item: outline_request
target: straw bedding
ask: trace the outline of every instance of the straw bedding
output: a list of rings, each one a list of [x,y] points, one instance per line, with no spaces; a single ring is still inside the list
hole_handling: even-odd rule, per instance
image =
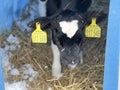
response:
[[[19,70],[21,75],[23,71],[19,68],[25,64],[31,64],[34,70],[38,72],[39,74],[31,83],[29,80],[25,80],[27,81],[27,86],[29,89],[30,90],[102,90],[103,86],[104,67],[105,51],[106,36],[107,28],[107,19],[104,20],[104,21],[99,24],[102,28],[102,36],[100,39],[96,39],[84,38],[84,43],[83,47],[84,51],[84,64],[72,70],[63,67],[63,77],[58,80],[53,79],[51,75],[52,56],[52,54],[50,46],[50,42],[49,42],[46,44],[32,44],[31,41],[30,36],[28,36],[24,33],[19,30],[19,28],[15,27],[13,27],[13,29],[11,33],[16,36],[19,37],[21,43],[21,49],[17,49],[16,51],[12,52],[14,55],[15,56],[10,59],[11,64],[15,65],[15,67]],[[16,76],[9,75],[8,79],[11,81],[18,81],[23,80],[20,75]],[[105,8],[106,3],[108,6],[108,0],[97,0],[98,4],[104,5]],[[1,35],[0,41],[3,41],[8,34],[9,33]],[[108,13],[107,8],[105,9],[104,7],[104,10],[104,11]],[[91,7],[92,9],[95,7]]]

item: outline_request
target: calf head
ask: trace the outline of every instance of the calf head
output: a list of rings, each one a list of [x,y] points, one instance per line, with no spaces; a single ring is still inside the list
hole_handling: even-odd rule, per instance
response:
[[[52,33],[52,38],[53,44],[57,45],[57,46],[59,49],[61,57],[61,62],[64,66],[73,67],[74,67],[80,64],[82,57],[82,47],[81,49],[83,34],[83,30],[85,23],[84,19],[78,14],[76,12],[68,10],[64,10],[53,18],[52,19],[45,17],[47,18],[40,18],[36,19],[28,24],[30,25],[28,26],[35,28],[35,22],[40,22],[41,26],[43,29],[44,30],[48,31],[49,29]]]
[[[61,63],[65,66],[71,67],[73,68],[82,63],[83,62],[82,53],[82,47],[84,32],[83,32],[85,25],[90,22],[91,18],[85,16],[89,14],[86,14],[84,17],[82,14],[78,14],[77,12],[69,10],[65,10],[63,11],[51,18],[47,17],[44,17],[38,18],[31,22],[29,24],[30,27],[35,28],[35,24],[36,22],[40,22],[42,28],[47,31],[50,30],[52,34],[52,40],[53,44],[57,45],[58,48],[60,52]],[[88,18],[87,20],[86,17]]]

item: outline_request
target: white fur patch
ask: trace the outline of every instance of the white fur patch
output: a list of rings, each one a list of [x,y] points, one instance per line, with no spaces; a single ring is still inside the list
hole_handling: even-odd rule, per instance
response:
[[[67,37],[72,38],[74,36],[78,29],[78,20],[72,20],[71,22],[65,21],[63,21],[59,22],[59,24],[61,28],[63,33],[67,35]]]
[[[52,70],[52,74],[55,78],[60,79],[58,78],[62,77],[61,71],[61,67],[60,56],[60,52],[58,48],[55,44],[53,44],[52,40],[51,42],[51,46],[53,54],[53,59]]]

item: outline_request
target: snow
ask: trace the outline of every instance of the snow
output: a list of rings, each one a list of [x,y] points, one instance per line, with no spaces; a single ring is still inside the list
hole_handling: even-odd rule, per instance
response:
[[[4,40],[5,46],[4,48],[0,48],[0,56],[2,59],[2,65],[4,69],[4,73],[6,78],[8,77],[7,74],[7,72],[11,70],[11,69],[14,67],[10,65],[9,59],[13,56],[11,52],[8,52],[11,50],[12,51],[16,50],[19,45],[20,41],[19,43],[19,39],[11,34],[10,34],[6,40],[5,42]],[[9,42],[9,46],[7,43],[8,42]],[[6,41],[7,41],[7,42],[6,42]]]
[[[11,75],[20,75],[20,73],[18,69],[17,68],[13,68],[10,72]]]
[[[21,82],[16,82],[11,84],[9,83],[5,83],[5,90],[28,90],[26,86],[27,86],[26,82],[24,81],[19,81]]]
[[[22,75],[23,80],[24,79],[28,79],[31,83],[34,79],[38,74],[38,72],[34,71],[31,65],[29,64],[25,64],[22,68],[23,72],[24,71]]]
[[[11,65],[10,61],[9,61],[11,57],[15,56],[10,52],[10,50],[13,51],[19,49],[20,49],[20,41],[18,37],[11,34],[10,34],[6,40],[4,42],[5,46],[4,48],[0,48],[0,56],[2,60],[2,64],[4,77],[5,85],[5,90],[28,90],[27,87],[26,80],[29,80],[31,82],[38,76],[38,72],[33,69],[31,64],[26,64],[20,67],[20,69],[15,68],[15,66],[13,65]],[[21,76],[23,80],[18,82],[12,82],[8,80],[9,75],[15,76],[19,75],[20,76]],[[23,72],[21,75],[20,70]],[[17,47],[19,46],[19,48],[15,48]],[[10,44],[7,44],[8,43]],[[9,74],[8,73],[9,71]],[[12,83],[9,83],[10,82]]]
[[[14,43],[15,44],[19,45],[20,41],[19,43],[19,39],[11,34],[10,34],[7,39],[8,42],[12,44]]]
[[[8,50],[14,51],[18,48],[20,48],[20,47],[19,43],[20,45],[19,39],[14,36],[11,34],[10,34],[6,41],[10,43],[10,45],[6,45],[5,47],[7,51]]]
[[[23,31],[27,30],[29,32],[32,30],[26,25],[37,17],[42,17],[46,16],[46,4],[47,0],[45,2],[38,0],[35,1],[31,0],[11,0],[13,1],[7,0],[0,0],[3,3],[0,3],[0,6],[3,6],[3,8],[0,8],[0,13],[1,11],[0,18],[0,34],[4,32],[6,30],[10,31],[12,27],[13,22]],[[10,58],[14,56],[11,52],[17,50],[23,47],[20,46],[20,41],[18,37],[11,34],[10,34],[6,40],[2,43],[5,45],[4,48],[1,48],[0,46],[0,57],[2,60],[2,65],[4,76],[5,86],[5,90],[28,90],[27,87],[27,79],[30,83],[31,82],[39,75],[38,72],[33,69],[32,65],[28,64],[23,65],[23,66],[19,68],[21,69],[17,69],[14,65],[11,65],[10,60]],[[22,80],[18,82],[14,81],[12,82],[8,80],[8,78],[9,76],[10,75],[14,76],[18,75],[22,77]],[[23,18],[19,16],[23,15],[27,16],[27,17],[23,19]],[[22,74],[21,74],[20,70],[23,71]],[[50,88],[48,88],[48,90],[53,90]],[[47,67],[46,67],[44,68],[49,68]],[[8,76],[8,71],[9,73],[9,74]],[[28,5],[27,7],[25,6]]]
[[[16,70],[16,73],[17,74],[19,74],[16,69],[13,67],[15,66],[11,65],[9,60],[13,55],[10,51],[10,50],[13,51],[17,49],[16,47],[18,47],[20,42],[19,43],[19,39],[11,34],[10,34],[6,40],[5,42],[4,40],[5,47],[4,48],[0,48],[0,56],[2,60],[2,64],[4,75],[5,80],[7,80],[8,76],[7,72],[8,74],[8,71],[11,71],[12,75],[14,71],[15,74],[15,72],[14,70]],[[8,41],[9,45],[7,43]]]
[[[10,65],[9,58],[12,57],[8,55],[10,54],[5,50],[6,49],[0,48],[0,56],[2,60],[2,68],[3,66],[5,81],[8,76],[7,73],[10,69],[11,71],[12,66]]]

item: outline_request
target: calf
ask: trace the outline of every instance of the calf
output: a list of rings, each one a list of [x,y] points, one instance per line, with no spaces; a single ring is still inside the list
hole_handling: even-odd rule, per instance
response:
[[[43,30],[50,32],[51,40],[51,46],[53,54],[52,72],[52,75],[57,78],[61,77],[62,76],[61,71],[62,67],[60,66],[62,65],[66,66],[70,68],[74,68],[79,65],[83,63],[83,55],[82,48],[83,34],[83,30],[86,24],[85,16],[83,16],[84,12],[86,12],[91,3],[91,0],[70,0],[75,3],[72,4],[72,2],[70,6],[70,3],[67,7],[63,8],[62,9],[60,7],[63,7],[67,5],[70,1],[68,3],[68,0],[64,0],[66,2],[63,2],[63,0],[47,0],[49,1],[47,2],[51,1],[55,1],[51,3],[55,3],[58,1],[60,2],[61,6],[60,6],[56,7],[55,11],[53,12],[51,8],[47,11],[53,13],[48,13],[48,16],[52,14],[54,14],[50,17],[42,17],[38,18],[33,21],[29,23],[29,26],[35,28],[35,23],[38,22],[40,23]],[[55,12],[57,9],[59,12],[59,14],[57,11],[57,15]],[[61,9],[61,10],[59,11],[59,7]],[[88,2],[87,4],[85,3]],[[81,6],[78,5],[80,4]]]
[[[43,30],[50,31],[51,41],[51,46],[53,53],[53,59],[52,70],[52,74],[53,76],[58,78],[61,77],[61,64],[70,68],[74,68],[80,64],[84,63],[83,62],[82,47],[83,33],[84,25],[85,27],[85,22],[81,15],[73,11],[69,10],[64,10],[58,15],[52,19],[46,18],[41,18],[35,19],[31,24],[30,22],[29,26],[35,26],[35,22],[39,22],[40,23]]]

